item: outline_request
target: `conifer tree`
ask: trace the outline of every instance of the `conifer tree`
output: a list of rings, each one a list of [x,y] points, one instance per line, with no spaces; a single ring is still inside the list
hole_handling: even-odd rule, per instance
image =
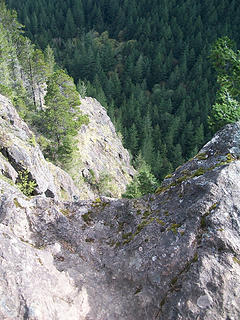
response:
[[[153,174],[151,172],[150,166],[147,164],[140,153],[136,159],[135,162],[135,168],[136,166],[138,172],[134,177],[132,182],[127,186],[126,191],[122,196],[126,198],[137,198],[149,193],[153,193],[156,189],[158,185],[157,181]]]
[[[51,151],[50,157],[55,161],[64,159],[70,157],[74,149],[74,142],[73,138],[77,133],[77,131],[83,123],[87,121],[87,118],[82,114],[77,106],[80,104],[79,95],[72,79],[62,70],[58,70],[50,77],[47,83],[47,93],[45,97],[45,103],[47,107],[43,112],[44,128],[44,134],[54,142],[53,148]]]

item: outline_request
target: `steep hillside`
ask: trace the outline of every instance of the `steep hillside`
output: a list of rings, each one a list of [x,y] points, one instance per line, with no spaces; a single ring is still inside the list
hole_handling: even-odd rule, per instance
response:
[[[25,122],[21,119],[8,99],[1,95],[0,96],[0,162],[1,178],[12,184],[18,184],[19,187],[24,189],[24,192],[30,195],[44,194],[48,197],[54,197],[58,199],[65,195],[66,199],[71,200],[74,195],[78,196],[79,192],[69,175],[59,168],[50,163],[45,160],[34,135]],[[31,181],[33,184],[33,188],[31,188]]]
[[[74,178],[74,183],[70,176],[60,168],[45,160],[37,142],[37,138],[24,121],[19,116],[9,100],[0,94],[0,168],[3,179],[10,179],[12,184],[18,184],[21,190],[30,195],[44,194],[48,197],[67,200],[93,198],[99,195],[121,196],[121,193],[125,191],[126,186],[135,172],[130,163],[129,153],[123,148],[121,142],[117,136],[113,126],[103,107],[95,100],[88,98],[82,101],[81,109],[90,115],[90,123],[81,128],[78,137],[79,151],[74,155],[72,163],[69,166],[69,170]]]
[[[0,272],[2,279],[0,286],[0,318],[4,320],[11,319],[114,320],[143,320],[150,319],[173,320],[187,319],[214,320],[239,319],[240,315],[239,303],[240,281],[240,225],[239,220],[240,204],[239,200],[240,186],[239,182],[240,164],[240,123],[226,126],[202,149],[198,155],[178,169],[159,189],[157,194],[134,200],[116,200],[104,198],[88,201],[61,202],[38,195],[29,198],[20,193],[18,189],[4,180],[0,179],[1,200],[0,207]]]
[[[128,151],[123,148],[122,142],[117,135],[114,127],[106,111],[96,99],[87,97],[87,98],[81,100],[80,110],[88,116],[89,124],[82,126],[76,138],[78,142],[77,146],[78,150],[75,155],[73,160],[68,166],[68,171],[72,176],[74,180],[79,187],[83,197],[83,192],[86,187],[94,193],[114,197],[121,197],[121,194],[125,192],[126,186],[132,179],[135,173],[135,171],[130,163],[130,157]],[[84,198],[89,198],[89,191]]]

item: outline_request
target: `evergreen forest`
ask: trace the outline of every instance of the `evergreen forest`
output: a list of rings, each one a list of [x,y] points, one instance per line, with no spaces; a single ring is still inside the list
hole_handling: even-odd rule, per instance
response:
[[[80,103],[79,94],[72,78],[55,63],[54,55],[52,50],[48,45],[44,51],[37,48],[28,38],[24,36],[23,27],[17,20],[16,12],[7,9],[4,2],[0,0],[0,93],[8,97],[16,108],[22,118],[27,121],[38,135],[38,142],[41,146],[46,157],[57,164],[62,165],[72,158],[73,153],[76,149],[75,137],[79,129],[83,123],[88,123],[88,117],[82,114],[78,107]],[[33,145],[37,144],[35,134],[31,139],[30,143]],[[4,141],[5,134],[4,128],[0,128],[0,134]]]
[[[103,104],[117,129],[122,134],[124,145],[131,153],[134,158],[142,156],[158,180],[162,180],[166,175],[186,160],[195,155],[204,142],[210,138],[213,132],[208,124],[209,109],[215,100],[217,87],[216,76],[209,57],[212,45],[219,37],[228,36],[240,47],[240,34],[238,30],[240,15],[240,7],[238,1],[234,0],[115,0],[111,1],[101,0],[27,0],[23,2],[16,0],[6,0],[8,7],[17,11],[19,21],[25,26],[25,33],[39,49],[44,50],[46,59],[48,51],[53,49],[57,63],[72,76],[80,94],[95,97]]]

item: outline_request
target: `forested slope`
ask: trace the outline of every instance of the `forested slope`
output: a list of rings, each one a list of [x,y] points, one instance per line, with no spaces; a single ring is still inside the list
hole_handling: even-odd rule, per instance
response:
[[[57,1],[43,0],[29,0],[22,3],[16,0],[7,0],[8,6],[17,10],[20,20],[26,27],[27,35],[43,49],[49,44],[54,48],[58,63],[65,67],[78,84],[80,90],[84,89],[83,80],[87,88],[87,95],[94,96],[105,105],[118,130],[122,132],[125,145],[135,156],[141,151],[145,159],[152,167],[154,173],[160,180],[174,168],[193,155],[210,136],[207,120],[209,109],[215,98],[216,81],[208,58],[210,47],[219,36],[227,35],[239,44],[240,40],[238,31],[240,8],[237,1],[215,0],[193,1],[173,0],[165,1],[127,0],[123,1],[117,0],[109,2],[104,0],[62,0]]]

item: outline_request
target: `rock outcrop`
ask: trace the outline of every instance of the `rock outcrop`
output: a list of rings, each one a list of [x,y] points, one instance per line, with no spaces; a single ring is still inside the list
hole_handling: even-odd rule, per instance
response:
[[[80,110],[89,117],[89,124],[82,126],[78,134],[78,152],[73,161],[69,166],[69,171],[81,191],[81,199],[87,199],[97,194],[114,197],[121,197],[121,194],[125,192],[127,183],[130,183],[135,173],[135,171],[130,163],[130,157],[128,151],[124,148],[120,139],[117,135],[114,127],[106,111],[97,100],[89,97],[87,97],[81,100]]]
[[[27,173],[28,179],[36,184],[34,194],[45,194],[45,196],[60,199],[71,200],[75,196],[79,196],[79,191],[68,174],[59,168],[46,161],[37,143],[34,135],[27,125],[19,116],[15,109],[7,98],[1,95],[0,96],[0,167],[1,173],[0,178],[4,179],[8,179],[10,183],[15,184],[20,183],[20,172]]]
[[[130,158],[127,150],[123,148],[121,141],[117,136],[114,128],[104,108],[94,99],[89,98],[83,99],[80,107],[85,114],[89,115],[90,123],[81,127],[78,137],[78,141],[79,149],[69,167],[69,171],[73,178],[60,168],[45,160],[34,135],[27,125],[19,116],[15,109],[6,97],[0,95],[0,173],[4,179],[10,179],[12,184],[16,184],[20,182],[20,172],[28,172],[28,180],[35,182],[36,187],[33,193],[36,195],[40,194],[44,194],[48,197],[64,200],[71,200],[76,198],[83,199],[93,199],[96,195],[103,194],[110,196],[119,197],[125,190],[126,186],[131,180],[136,171],[133,168],[130,164]]]
[[[0,320],[18,319],[119,320],[145,320],[149,319],[174,320],[236,320],[240,318],[240,178],[240,123],[227,126],[205,145],[198,155],[178,169],[166,180],[156,194],[133,200],[116,200],[104,197],[89,201],[63,202],[39,195],[29,198],[23,196],[16,187],[0,179],[1,202],[0,207],[0,273],[1,277],[0,290]],[[14,176],[10,169],[6,168],[10,175]]]

